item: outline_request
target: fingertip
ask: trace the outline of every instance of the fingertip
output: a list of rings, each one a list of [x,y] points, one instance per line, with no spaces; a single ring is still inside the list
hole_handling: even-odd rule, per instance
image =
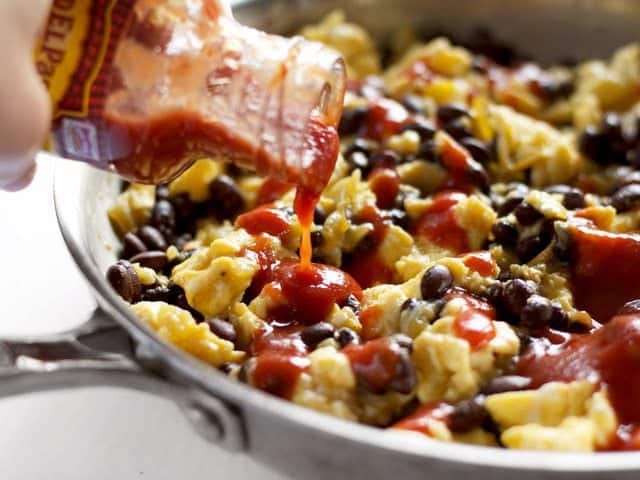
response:
[[[0,158],[0,189],[9,192],[13,192],[18,191],[28,186],[31,182],[35,174],[36,168],[36,162],[32,159],[36,156],[31,156],[31,161],[18,161],[15,159],[8,160]]]

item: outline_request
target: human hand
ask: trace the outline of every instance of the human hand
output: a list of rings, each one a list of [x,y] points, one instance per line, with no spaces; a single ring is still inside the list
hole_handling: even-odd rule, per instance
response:
[[[37,34],[44,23],[52,0],[0,0],[0,56],[2,60],[0,80],[0,189],[9,190],[16,190],[28,184],[35,170],[35,156],[42,144],[49,127],[51,109],[48,94],[34,66],[33,53]]]

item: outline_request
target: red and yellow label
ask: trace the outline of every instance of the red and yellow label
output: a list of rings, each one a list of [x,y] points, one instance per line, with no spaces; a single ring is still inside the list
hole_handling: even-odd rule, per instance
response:
[[[112,64],[118,42],[129,24],[135,0],[53,0],[49,16],[35,51],[35,61],[36,67],[49,92],[52,101],[53,119],[52,132],[55,148],[61,155],[71,158],[99,163],[106,161],[102,154],[104,149],[100,140],[104,105],[113,81]]]

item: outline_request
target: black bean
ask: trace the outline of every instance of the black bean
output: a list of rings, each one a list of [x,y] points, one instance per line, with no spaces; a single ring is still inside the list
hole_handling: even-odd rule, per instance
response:
[[[156,186],[155,194],[156,200],[157,201],[161,199],[166,200],[169,198],[169,190],[168,185],[165,184]]]
[[[435,146],[435,142],[432,140],[426,140],[421,143],[418,150],[417,157],[424,160],[428,162],[436,162],[438,157]]]
[[[488,302],[495,307],[501,307],[503,304],[503,284],[499,282],[495,282],[488,287],[485,296]]]
[[[572,189],[572,190],[564,194],[563,203],[564,207],[570,210],[575,210],[583,208],[586,206],[585,196],[580,190],[576,189]]]
[[[141,285],[135,270],[131,264],[131,263],[125,260],[120,260],[107,269],[107,279],[116,292],[126,301],[130,303],[135,303],[140,299],[141,291]]]
[[[360,340],[359,336],[356,332],[351,329],[347,327],[339,328],[335,334],[335,338],[342,348],[343,348],[351,344],[359,344]]]
[[[506,246],[511,246],[515,245],[518,239],[518,231],[516,227],[511,223],[505,220],[499,220],[492,228],[492,232],[496,242],[501,245]]]
[[[468,166],[465,172],[470,181],[480,190],[484,192],[488,191],[490,185],[490,181],[489,176],[486,170],[477,162],[474,162]]]
[[[449,269],[445,265],[436,264],[429,268],[423,275],[421,281],[421,293],[424,300],[433,300],[441,298],[449,289],[453,284],[453,277]]]
[[[143,241],[146,247],[150,250],[160,250],[165,251],[168,246],[167,242],[163,234],[159,230],[154,227],[150,225],[145,225],[139,228],[137,235]]]
[[[128,232],[124,237],[123,242],[123,252],[122,256],[126,259],[138,254],[146,251],[147,248],[142,240],[136,235],[132,232]]]
[[[338,131],[341,136],[355,135],[366,122],[369,112],[369,108],[366,106],[357,106],[349,109],[345,109],[343,113],[339,124]]]
[[[532,383],[530,378],[516,375],[505,375],[503,376],[495,377],[486,385],[482,388],[481,392],[486,395],[496,394],[513,391],[519,391],[528,389]]]
[[[313,221],[316,225],[323,225],[327,217],[327,213],[325,209],[319,204],[317,204],[314,210],[314,214]]]
[[[324,237],[322,233],[322,230],[313,230],[310,235],[311,239],[312,248],[318,248],[322,245],[324,241]]]
[[[411,130],[416,132],[420,137],[421,141],[432,139],[434,136],[436,130],[434,124],[430,121],[424,118],[420,117],[416,117],[413,121],[407,124],[402,127],[401,132]]]
[[[350,167],[350,172],[356,169],[360,169],[365,174],[369,169],[370,164],[369,157],[365,154],[361,152],[357,151],[350,155],[347,159],[347,163],[348,163]]]
[[[344,303],[344,306],[350,308],[353,312],[358,313],[360,310],[360,302],[356,296],[352,294],[349,294],[346,299]]]
[[[522,326],[531,329],[539,329],[548,325],[552,319],[553,313],[552,305],[550,300],[539,295],[531,295],[528,299],[520,314],[520,322]]]
[[[611,204],[617,211],[622,212],[628,211],[640,206],[640,184],[632,184],[621,187],[611,198]]]
[[[175,246],[180,250],[184,249],[185,245],[193,240],[193,236],[189,233],[184,233],[174,239]]]
[[[404,229],[405,230],[409,230],[411,223],[411,219],[405,211],[398,209],[392,209],[388,211],[388,218],[396,225]]]
[[[413,343],[412,338],[407,335],[400,333],[391,336],[390,339],[399,345],[400,347],[405,349],[410,352],[412,351]]]
[[[454,120],[444,125],[444,130],[456,140],[461,142],[464,138],[471,137],[473,134],[469,127],[462,118],[460,119]]]
[[[335,330],[331,324],[327,322],[320,322],[304,328],[301,332],[301,338],[306,345],[313,349],[321,342],[326,339],[333,337]]]
[[[480,427],[487,417],[488,413],[484,405],[484,397],[478,396],[473,398],[464,400],[456,404],[448,420],[448,425],[451,431],[458,433],[467,432],[477,427]]]
[[[144,267],[151,268],[156,271],[160,271],[168,264],[168,260],[165,251],[148,251],[136,255],[130,258],[130,262],[134,263],[138,263]]]
[[[205,322],[209,327],[212,333],[213,333],[220,338],[234,343],[237,341],[237,333],[234,325],[228,321],[215,317],[206,319]]]
[[[168,303],[171,303],[172,298],[171,291],[168,287],[163,285],[159,285],[152,288],[145,289],[142,295],[142,301],[160,301]]]
[[[524,226],[532,225],[539,220],[543,218],[543,216],[537,209],[530,205],[526,203],[520,203],[515,209],[513,213],[520,224]]]
[[[229,362],[224,362],[218,367],[220,371],[221,371],[225,374],[228,375],[233,372],[233,371],[237,365],[233,363]]]
[[[176,213],[173,205],[167,199],[159,199],[156,203],[152,211],[150,224],[154,226],[166,236],[172,236],[176,228]]]
[[[627,152],[626,157],[626,161],[633,167],[637,169],[640,168],[640,145],[636,145],[635,147],[628,151]]]
[[[245,208],[245,202],[242,193],[233,179],[226,175],[220,175],[213,180],[209,186],[210,197],[209,202],[216,213],[219,219],[233,219]]]
[[[418,304],[418,300],[414,298],[407,298],[409,299],[405,300],[401,306],[400,310],[401,312],[409,310],[409,311],[414,310],[417,308]]]
[[[462,138],[460,144],[468,150],[472,157],[478,162],[484,165],[491,161],[492,157],[490,150],[485,143],[472,137]]]
[[[520,238],[516,245],[516,254],[521,262],[526,263],[530,261],[543,251],[547,244],[543,240],[539,234],[532,234],[521,238]]]
[[[505,199],[499,206],[497,209],[498,216],[505,216],[509,214],[517,207],[521,204],[524,199],[524,195],[512,194]]]
[[[370,140],[362,138],[357,138],[346,147],[344,153],[344,157],[348,159],[351,154],[358,152],[365,154],[366,157],[377,147],[376,143]]]
[[[560,303],[556,301],[551,301],[552,312],[552,316],[550,322],[550,326],[553,328],[565,330],[569,327],[569,317],[566,311],[562,307]]]
[[[588,126],[583,132],[580,137],[579,144],[580,149],[583,154],[592,160],[603,164],[608,162],[607,154],[608,146],[606,135],[602,134],[598,128],[594,126]]]
[[[392,168],[401,163],[402,159],[400,155],[396,152],[392,150],[388,149],[384,149],[373,154],[370,158],[370,168],[382,167],[387,168]]]
[[[174,207],[176,214],[177,231],[184,232],[192,231],[195,227],[195,218],[199,212],[199,206],[192,202],[188,194],[184,193],[180,193],[170,198],[170,201]]]
[[[447,124],[453,121],[461,118],[470,115],[469,111],[465,105],[460,103],[448,103],[450,104],[445,104],[438,107],[436,114],[437,121],[441,124]]]
[[[541,94],[547,101],[554,101],[568,96],[574,91],[574,83],[569,79],[556,79],[546,76],[537,79],[536,81]]]
[[[618,314],[622,315],[627,314],[635,314],[640,313],[640,299],[636,299],[628,302],[624,304],[622,308],[618,311]]]
[[[403,348],[398,353],[398,361],[397,361],[395,374],[393,379],[389,385],[389,389],[402,394],[408,394],[412,392],[416,385],[417,381],[416,373],[410,357],[410,350]]]
[[[405,96],[402,102],[403,106],[409,111],[413,113],[424,113],[425,101],[421,96],[413,94],[408,94],[410,95]]]
[[[606,135],[610,141],[617,141],[623,138],[623,134],[621,120],[620,116],[617,114],[612,112],[608,112],[604,117],[601,124],[600,129],[604,135]]]
[[[558,228],[555,229],[556,239],[553,248],[553,252],[556,257],[562,262],[567,262],[570,260],[571,250],[571,240],[568,229],[562,223],[558,222]]]
[[[520,315],[529,297],[537,293],[537,285],[530,281],[519,279],[514,279],[506,282],[503,287],[502,298],[505,306],[510,313],[514,315]]]

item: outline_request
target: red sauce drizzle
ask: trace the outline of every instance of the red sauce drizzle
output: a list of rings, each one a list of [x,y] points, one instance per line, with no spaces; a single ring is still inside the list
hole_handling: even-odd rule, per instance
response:
[[[579,226],[570,226],[571,242],[571,256],[570,269],[572,290],[577,307],[586,310],[598,321],[604,322],[617,312],[626,302],[640,298],[640,282],[637,277],[640,270],[640,235],[630,234],[615,234]]]
[[[458,192],[441,192],[434,196],[433,203],[422,215],[415,224],[413,230],[414,235],[428,240],[443,248],[446,248],[456,253],[462,253],[469,250],[469,245],[466,231],[458,225],[455,216],[455,207],[459,201],[467,197],[462,193]]]
[[[467,341],[473,351],[481,348],[493,339],[496,335],[496,331],[493,322],[495,318],[495,310],[491,305],[469,294],[456,289],[447,296],[448,301],[457,298],[464,300],[464,304],[456,315],[453,325],[453,329],[456,336]]]
[[[452,405],[442,402],[430,402],[420,406],[414,413],[406,417],[394,424],[391,428],[397,429],[408,430],[418,432],[428,436],[433,436],[428,425],[428,420],[435,420],[447,423],[450,416],[455,409]]]
[[[441,189],[462,191],[468,193],[473,192],[476,186],[473,178],[470,173],[474,170],[479,170],[483,167],[476,161],[475,161],[469,151],[465,148],[449,135],[443,132],[442,135],[443,141],[440,150],[441,158],[443,165],[447,171],[448,176]]]
[[[384,393],[393,381],[396,375],[399,362],[399,347],[394,343],[385,338],[372,340],[360,345],[356,345],[352,344],[344,348],[342,351],[348,358],[359,383],[365,386],[370,392],[377,393]]]
[[[533,389],[551,381],[589,380],[607,388],[607,394],[620,422],[626,425],[640,425],[640,313],[614,316],[607,324],[589,334],[561,334],[551,331],[541,338],[536,338],[523,354],[517,366],[518,374],[531,377]],[[622,433],[633,430],[637,427],[624,427]],[[611,448],[622,447],[614,441]]]

